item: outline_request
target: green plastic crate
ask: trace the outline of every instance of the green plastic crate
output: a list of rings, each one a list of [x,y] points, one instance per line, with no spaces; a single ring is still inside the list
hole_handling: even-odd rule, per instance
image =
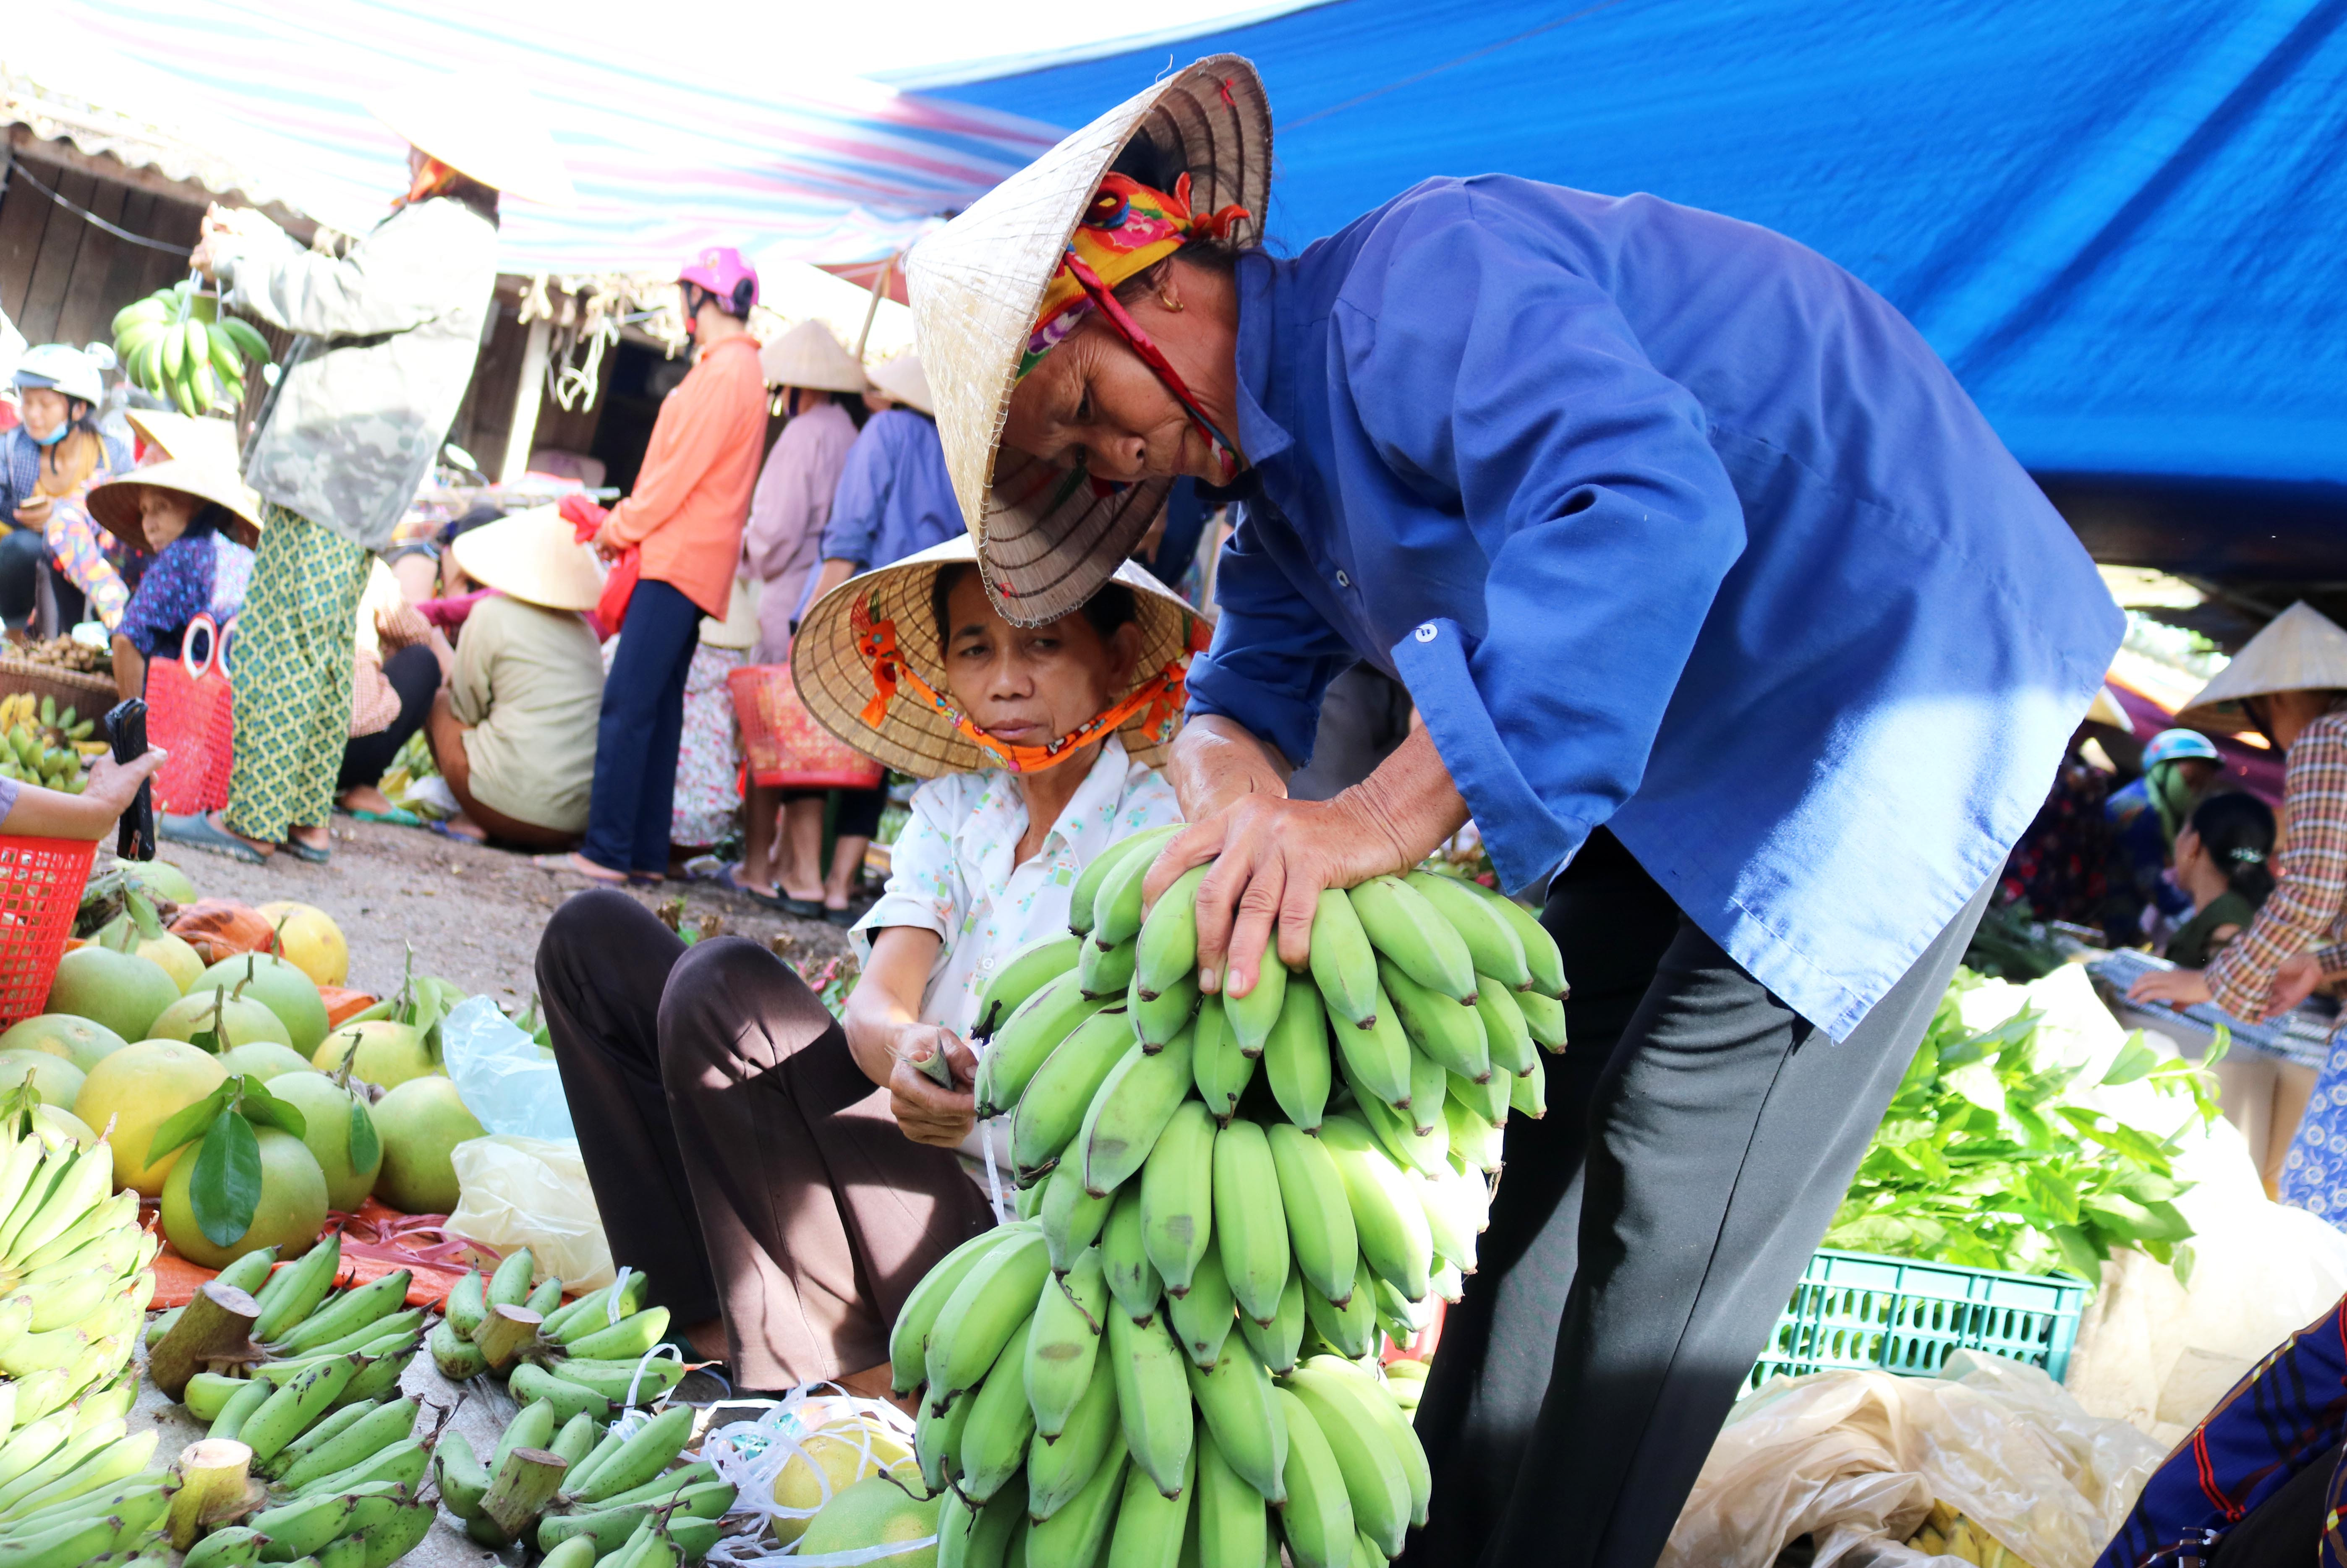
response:
[[[2062,1277],[2032,1276],[1821,1249],[1813,1257],[1742,1390],[1751,1393],[1770,1377],[1837,1369],[1877,1369],[1905,1376],[1936,1376],[1950,1351],[1968,1348],[2037,1366],[2058,1382],[2065,1373],[2086,1295],[2084,1283]]]

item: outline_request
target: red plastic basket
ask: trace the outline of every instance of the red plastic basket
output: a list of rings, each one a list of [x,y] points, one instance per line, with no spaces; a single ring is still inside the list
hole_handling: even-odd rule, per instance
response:
[[[788,664],[739,667],[728,672],[728,684],[734,702],[752,781],[759,785],[805,788],[871,788],[882,784],[884,767],[825,730],[797,696]]]
[[[149,742],[170,754],[154,776],[154,799],[157,811],[187,815],[219,809],[227,804],[233,742],[232,690],[222,646],[234,636],[234,624],[224,635],[209,616],[198,615],[183,635],[181,657],[150,663],[146,684]]]
[[[93,860],[95,842],[0,835],[0,1025],[10,1024],[42,1012],[61,956],[71,931]]]

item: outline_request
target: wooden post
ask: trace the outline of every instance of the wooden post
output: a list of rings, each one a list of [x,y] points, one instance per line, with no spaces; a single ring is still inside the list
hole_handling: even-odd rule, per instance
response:
[[[887,291],[900,253],[892,253],[884,261],[872,287],[866,313],[854,351],[854,356],[861,368],[869,334],[876,319],[879,302]]]
[[[255,1360],[260,1357],[250,1337],[260,1310],[253,1297],[243,1290],[213,1278],[201,1286],[149,1354],[149,1374],[169,1399],[180,1400],[190,1378],[216,1361]]]
[[[499,484],[514,484],[527,472],[528,460],[533,449],[549,356],[552,321],[543,315],[529,323],[506,447],[497,476]]]

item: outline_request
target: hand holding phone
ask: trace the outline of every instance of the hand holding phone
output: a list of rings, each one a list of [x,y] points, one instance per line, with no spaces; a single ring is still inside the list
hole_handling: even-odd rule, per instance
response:
[[[142,781],[130,806],[122,814],[118,831],[117,856],[124,860],[150,861],[156,856],[156,843],[151,780]],[[147,704],[138,697],[124,700],[107,713],[105,721],[115,763],[127,764],[147,753]]]

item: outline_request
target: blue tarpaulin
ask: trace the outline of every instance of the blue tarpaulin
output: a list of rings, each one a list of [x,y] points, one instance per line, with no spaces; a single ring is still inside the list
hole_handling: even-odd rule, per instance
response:
[[[2321,503],[2347,474],[2347,59],[2346,0],[1892,0],[1862,7],[1830,0],[1610,0],[1576,8],[1531,0],[1334,0],[1079,57],[1002,62],[900,80],[897,86],[1073,128],[1197,56],[1227,51],[1253,58],[1266,81],[1278,130],[1270,241],[1297,249],[1425,177],[1504,171],[1604,192],[1645,191],[1769,226],[1823,251],[1883,293],[1921,326],[2024,463],[2042,476],[2288,485]]]

